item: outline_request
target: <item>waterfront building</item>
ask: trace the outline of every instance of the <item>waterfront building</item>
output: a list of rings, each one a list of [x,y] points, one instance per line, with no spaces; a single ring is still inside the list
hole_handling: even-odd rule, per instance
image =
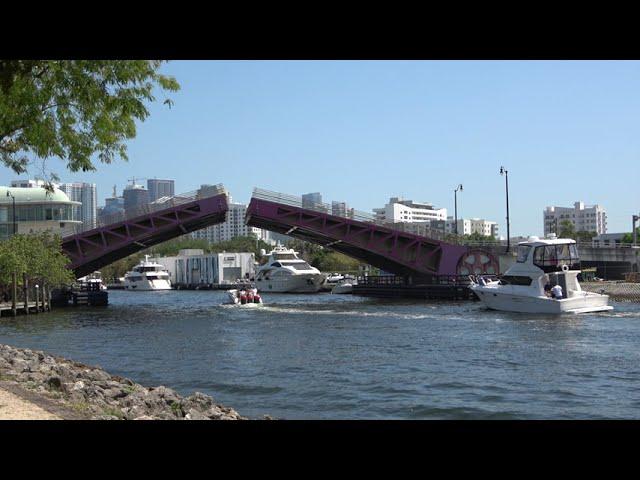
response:
[[[64,191],[70,199],[75,202],[80,202],[74,214],[74,218],[82,222],[85,229],[90,229],[95,228],[97,221],[97,193],[96,184],[90,183],[75,182],[73,183],[63,183],[59,185],[60,190]]]
[[[174,180],[151,179],[147,179],[147,187],[149,194],[149,202],[153,202],[163,197],[172,197],[175,195],[174,186]]]
[[[15,233],[26,234],[46,231],[61,234],[82,223],[73,217],[79,202],[71,201],[67,195],[61,190],[55,187],[53,193],[47,192],[43,187],[31,187],[0,187],[0,239],[7,239],[14,232],[14,199],[15,201]]]
[[[428,222],[434,220],[447,220],[447,212],[446,208],[436,208],[430,203],[415,202],[411,200],[406,200],[399,197],[391,197],[389,201],[384,207],[373,209],[376,221],[387,223],[397,223]]]
[[[543,212],[544,234],[546,236],[550,233],[559,233],[562,227],[562,222],[566,220],[570,221],[573,225],[576,232],[582,231],[587,232],[596,232],[598,235],[607,233],[607,221],[605,209],[599,205],[585,206],[584,202],[580,201],[574,203],[574,207],[547,206]]]
[[[124,210],[127,215],[133,214],[140,208],[149,204],[149,192],[145,187],[134,183],[126,186],[123,192],[124,205]]]
[[[499,238],[499,231],[497,222],[487,220],[478,218],[471,218],[467,219],[461,218],[457,220],[457,231],[459,235],[466,235],[477,234],[485,236],[489,236],[495,238]],[[453,217],[449,216],[445,224],[445,232],[451,234],[456,233],[456,222]]]
[[[228,210],[225,222],[207,227],[203,229],[190,233],[191,238],[200,239],[204,239],[211,243],[217,243],[227,241],[237,237],[246,236],[252,236],[269,243],[269,231],[246,225],[245,220],[247,205],[239,203],[233,203],[231,195],[228,195]]]
[[[185,249],[179,251],[177,256],[155,258],[156,262],[163,265],[167,269],[172,284],[195,285],[201,285],[227,283],[234,283],[239,279],[253,278],[255,274],[255,254],[246,252],[236,253],[216,253],[206,254],[200,249]]]

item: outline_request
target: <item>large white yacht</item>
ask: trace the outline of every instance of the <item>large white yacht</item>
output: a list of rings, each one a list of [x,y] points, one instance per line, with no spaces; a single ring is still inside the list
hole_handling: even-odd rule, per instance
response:
[[[149,261],[149,255],[145,255],[145,260],[142,261],[129,272],[125,273],[124,284],[126,290],[150,291],[153,290],[171,290],[171,284],[168,272],[163,265]]]
[[[267,291],[285,293],[313,293],[319,291],[325,279],[325,275],[302,259],[298,258],[297,254],[294,250],[278,245],[270,252],[267,262],[258,268],[255,279],[255,283],[259,291]]]
[[[564,313],[582,313],[604,311],[614,309],[608,305],[609,296],[583,291],[580,286],[577,277],[580,272],[580,267],[576,241],[569,239],[540,239],[532,236],[528,241],[518,243],[516,263],[509,268],[499,280],[490,280],[480,275],[471,277],[472,283],[470,287],[484,304],[491,309],[516,312],[557,314]],[[549,296],[552,290],[561,292],[561,297]],[[553,289],[558,284],[562,289]]]

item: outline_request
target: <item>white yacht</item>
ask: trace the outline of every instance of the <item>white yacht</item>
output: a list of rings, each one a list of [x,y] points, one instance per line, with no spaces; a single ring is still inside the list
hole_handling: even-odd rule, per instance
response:
[[[294,250],[278,245],[270,252],[267,262],[258,268],[255,279],[255,283],[259,291],[266,291],[286,293],[314,293],[319,291],[325,279],[325,275],[302,259],[298,258],[297,254]]]
[[[580,286],[577,277],[580,272],[579,260],[576,242],[570,239],[547,239],[541,240],[533,236],[526,242],[518,243],[516,263],[509,268],[499,280],[489,280],[481,275],[471,277],[472,283],[470,287],[484,304],[491,309],[516,312],[557,314],[564,313],[583,313],[613,310],[608,304],[609,296],[583,291]],[[562,292],[558,297],[548,295],[552,290]],[[561,289],[553,288],[559,284]]]
[[[163,265],[149,261],[149,255],[145,255],[145,260],[142,261],[129,272],[125,273],[124,284],[126,290],[150,291],[153,290],[171,290],[171,284],[168,272]]]

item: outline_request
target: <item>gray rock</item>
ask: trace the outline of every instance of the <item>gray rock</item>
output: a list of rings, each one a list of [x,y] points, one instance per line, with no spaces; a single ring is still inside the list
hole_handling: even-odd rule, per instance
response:
[[[203,413],[198,410],[191,408],[185,416],[186,421],[187,420],[209,420],[209,417]]]

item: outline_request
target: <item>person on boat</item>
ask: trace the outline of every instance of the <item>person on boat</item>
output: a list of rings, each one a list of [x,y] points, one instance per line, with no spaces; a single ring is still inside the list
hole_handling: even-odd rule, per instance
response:
[[[546,283],[544,286],[544,291],[546,296],[551,297],[552,297],[552,293],[551,292],[552,288],[550,283]]]
[[[551,290],[552,297],[557,300],[562,299],[563,297],[562,287],[559,285],[555,285]]]

